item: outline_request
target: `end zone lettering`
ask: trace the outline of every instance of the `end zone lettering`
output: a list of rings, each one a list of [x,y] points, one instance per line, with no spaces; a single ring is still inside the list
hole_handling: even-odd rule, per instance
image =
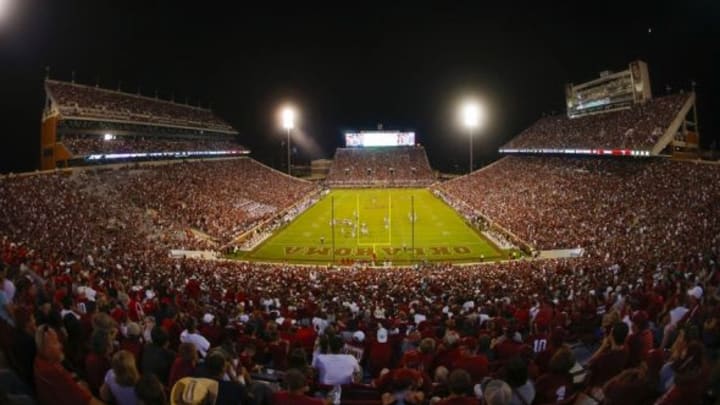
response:
[[[389,257],[412,253],[412,248],[390,247],[377,247],[374,252],[372,248],[367,247],[353,248],[342,247],[335,249],[334,254],[338,256],[367,257],[371,257],[375,254],[381,253]],[[453,247],[447,246],[432,246],[425,248],[415,248],[415,255],[424,255],[429,254],[435,256],[448,256],[460,254],[466,255],[472,253],[471,248],[464,246],[457,246]],[[284,254],[287,256],[329,256],[332,252],[331,248],[327,247],[313,247],[289,246],[284,248]]]

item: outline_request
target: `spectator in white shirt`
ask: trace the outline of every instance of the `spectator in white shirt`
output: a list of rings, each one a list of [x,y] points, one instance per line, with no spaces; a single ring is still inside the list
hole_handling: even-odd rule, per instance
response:
[[[320,384],[329,385],[338,385],[349,384],[354,381],[358,381],[362,374],[362,370],[357,360],[354,356],[347,354],[341,354],[340,352],[344,344],[340,336],[332,334],[322,338],[327,340],[330,353],[324,354],[319,353],[314,357],[313,366],[318,372],[318,380]]]
[[[195,347],[199,354],[201,358],[205,358],[208,351],[210,347],[209,341],[197,331],[197,323],[194,318],[190,318],[187,324],[187,328],[181,333],[180,338],[181,343],[192,343]]]

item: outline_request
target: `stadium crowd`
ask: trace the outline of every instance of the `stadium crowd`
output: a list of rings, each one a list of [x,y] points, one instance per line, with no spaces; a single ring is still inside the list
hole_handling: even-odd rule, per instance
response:
[[[160,218],[198,229],[222,242],[226,242],[263,221],[270,218],[304,198],[316,189],[315,184],[291,177],[271,169],[251,159],[234,159],[222,161],[197,164],[166,165],[130,173],[122,172],[107,172],[99,174],[98,183],[117,189],[117,194],[134,205],[153,212]]]
[[[657,143],[689,97],[686,93],[652,99],[644,104],[638,104],[629,109],[616,112],[590,115],[571,119],[564,115],[543,117],[510,141],[503,148],[531,149],[536,148],[571,149],[580,148],[585,149],[614,148],[637,149],[650,149]]]
[[[409,147],[357,148],[338,148],[336,153],[327,178],[327,183],[331,185],[356,186],[372,185],[411,186],[422,186],[431,184],[434,180],[434,176],[423,147],[419,146]]]
[[[246,150],[243,146],[229,140],[207,139],[191,139],[177,138],[117,136],[113,139],[106,140],[101,136],[65,135],[60,141],[76,156],[84,156],[92,154],[123,153],[180,152],[189,151],[219,151]]]
[[[473,174],[438,185],[439,189],[472,207],[501,224],[522,239],[539,249],[558,249],[583,248],[592,257],[641,262],[685,254],[686,246],[702,246],[712,241],[720,229],[720,218],[717,201],[720,197],[720,170],[717,166],[664,160],[549,157],[515,157],[511,156]]]
[[[147,97],[72,83],[50,80],[46,80],[46,86],[51,98],[57,105],[63,115],[76,117],[109,118],[139,122],[160,123],[224,130],[232,130],[231,126],[218,117],[210,110]]]
[[[168,258],[167,249],[192,240],[182,225],[191,224],[220,235],[243,218],[232,203],[244,198],[278,208],[293,202],[313,186],[272,171],[248,159],[180,164],[100,172],[0,177],[0,260],[2,264],[0,296],[0,342],[8,368],[4,375],[16,379],[3,394],[10,400],[36,400],[41,404],[112,402],[122,404],[200,403],[203,392],[214,394],[216,403],[267,404],[322,403],[302,395],[308,390],[322,396],[342,390],[340,401],[355,405],[404,403],[477,404],[480,397],[486,404],[603,403],[695,404],[718,392],[720,333],[717,259],[719,246],[718,168],[679,162],[510,157],[490,167],[441,186],[446,193],[457,196],[542,247],[577,245],[589,248],[589,256],[570,260],[519,261],[471,266],[433,265],[394,269],[309,267]],[[282,379],[283,389],[261,382]]]

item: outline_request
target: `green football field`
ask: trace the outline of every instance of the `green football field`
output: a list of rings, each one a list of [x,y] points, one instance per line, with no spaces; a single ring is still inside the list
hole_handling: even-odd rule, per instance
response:
[[[397,264],[426,261],[443,261],[466,262],[505,259],[509,253],[500,250],[467,224],[461,216],[426,189],[341,189],[332,191],[313,206],[254,250],[235,257],[251,260],[305,263],[339,263],[350,260],[359,261],[375,261],[377,265],[387,260]],[[334,216],[336,226],[331,225]],[[415,221],[412,215],[413,206]]]

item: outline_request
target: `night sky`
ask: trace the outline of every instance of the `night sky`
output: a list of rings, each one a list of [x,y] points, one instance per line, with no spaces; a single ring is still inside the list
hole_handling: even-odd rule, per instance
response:
[[[311,2],[266,2],[57,0],[0,0],[11,4],[4,17],[0,17],[0,171],[25,171],[37,168],[45,66],[50,66],[52,79],[69,80],[74,69],[77,82],[116,89],[120,81],[124,91],[154,96],[156,89],[162,98],[208,105],[241,133],[241,142],[252,149],[256,158],[275,167],[281,164],[283,135],[275,113],[284,102],[293,102],[300,110],[300,128],[304,141],[295,159],[299,161],[332,156],[334,149],[342,144],[342,131],[349,129],[373,129],[381,122],[385,129],[416,130],[418,142],[426,146],[432,166],[448,172],[467,168],[467,132],[458,125],[458,102],[471,95],[487,103],[490,122],[476,137],[478,164],[494,160],[497,147],[527,127],[544,113],[564,111],[564,83],[586,81],[597,77],[600,70],[623,70],[632,59],[648,62],[654,95],[664,95],[668,84],[674,92],[696,81],[702,142],[708,147],[720,131],[718,94],[720,90],[720,2],[712,0],[633,2],[534,2],[530,3],[473,1],[401,2],[333,2],[327,5]]]

